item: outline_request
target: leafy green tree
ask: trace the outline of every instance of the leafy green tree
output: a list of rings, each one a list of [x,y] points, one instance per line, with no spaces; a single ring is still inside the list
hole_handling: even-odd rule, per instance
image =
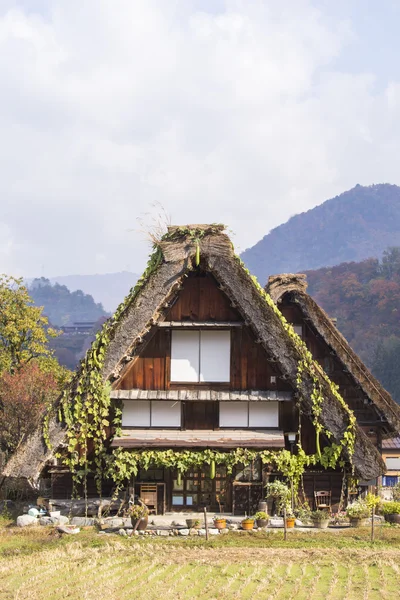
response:
[[[53,356],[48,344],[49,339],[57,336],[58,332],[48,326],[48,319],[42,315],[42,307],[34,306],[28,292],[21,279],[3,275],[0,278],[0,449],[8,458],[25,436],[30,434],[37,425],[47,404],[55,401],[70,376],[70,372],[59,364]]]
[[[42,315],[42,307],[34,306],[28,292],[21,279],[1,274],[0,279],[0,374],[4,372],[13,373],[33,360],[50,358],[52,353],[48,346],[48,340],[59,335],[56,330],[48,326],[48,319]]]

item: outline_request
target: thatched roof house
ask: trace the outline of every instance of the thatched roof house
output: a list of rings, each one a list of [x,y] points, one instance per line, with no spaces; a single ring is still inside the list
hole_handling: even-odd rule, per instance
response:
[[[312,398],[317,386],[323,400],[319,417],[321,424],[332,435],[331,440],[340,443],[351,421],[351,413],[321,367],[308,357],[305,347],[287,324],[275,304],[286,290],[298,294],[299,301],[332,345],[341,352],[343,359],[367,393],[386,416],[391,428],[398,428],[400,422],[399,411],[389,396],[371,376],[324,314],[302,290],[293,288],[291,280],[286,288],[283,280],[271,281],[270,290],[273,300],[257,283],[234,252],[232,244],[221,224],[169,227],[166,235],[156,244],[155,251],[143,276],[105,326],[103,332],[81,366],[69,389],[70,402],[73,403],[82,369],[97,369],[104,381],[112,384],[112,397],[130,399],[134,397],[118,391],[131,370],[162,329],[175,330],[180,326],[202,330],[209,327],[233,332],[241,327],[246,330],[254,341],[254,357],[258,347],[265,357],[265,364],[276,365],[283,390],[290,390],[293,404],[301,398],[303,414],[312,418],[314,407]],[[26,441],[7,464],[3,475],[15,477],[25,477],[35,485],[46,464],[54,460],[55,452],[65,444],[66,424],[55,411],[49,423],[48,432],[51,449],[45,444],[42,433],[38,431]],[[207,277],[215,283],[215,289],[232,312],[234,323],[226,319],[222,323],[215,312],[206,320],[195,320],[193,310],[182,324],[170,319],[171,309],[180,299],[189,279],[197,276]],[[369,481],[383,473],[385,468],[379,452],[359,425],[355,424],[354,454],[351,458],[357,475]],[[244,384],[238,389],[232,379],[225,386],[209,384],[204,389],[209,391],[208,400],[233,401],[232,392],[241,391],[240,401],[254,402],[258,395],[245,392]],[[163,375],[162,384],[151,388],[158,400],[168,399],[168,390],[173,388]],[[202,398],[200,393],[192,395],[193,385],[180,390],[183,400],[200,402]],[[99,347],[104,355],[100,366],[88,364],[94,352],[99,353]],[[232,448],[240,446],[240,439],[247,439],[243,431],[236,441],[234,429],[229,442]],[[260,441],[260,447],[275,447],[277,437],[266,435],[264,445]],[[141,447],[133,432],[128,443],[124,437],[125,447]],[[271,397],[266,393],[258,397],[259,401],[271,402]],[[226,397],[218,396],[220,389],[226,389]],[[139,390],[137,385],[129,388],[132,392]],[[299,364],[304,365],[299,378]],[[146,391],[146,382],[141,387]]]

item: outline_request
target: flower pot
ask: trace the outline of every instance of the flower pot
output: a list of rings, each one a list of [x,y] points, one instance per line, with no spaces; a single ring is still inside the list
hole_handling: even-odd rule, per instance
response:
[[[190,529],[195,528],[200,528],[200,523],[198,519],[186,519],[186,523],[188,528]]]
[[[135,529],[139,531],[143,531],[146,530],[148,523],[148,515],[146,515],[138,519],[135,517],[131,517],[131,521],[133,529]]]
[[[314,528],[326,529],[329,525],[329,519],[325,519],[327,520],[318,521],[314,521],[313,524]]]
[[[214,525],[217,530],[226,529],[226,520],[225,518],[221,518],[219,519],[214,519]]]
[[[391,514],[385,514],[384,517],[386,522],[391,523],[399,524],[400,526],[400,514],[393,513]]]
[[[268,526],[269,520],[270,519],[257,519],[256,521],[258,529],[259,528],[263,528]]]
[[[350,523],[351,527],[359,527],[366,526],[369,524],[369,520],[368,518],[364,518],[350,517]]]
[[[247,530],[252,530],[254,526],[254,521],[252,520],[243,520],[241,524],[242,528],[242,529]]]
[[[295,526],[295,517],[287,517],[286,520],[286,527],[289,528],[294,528]]]

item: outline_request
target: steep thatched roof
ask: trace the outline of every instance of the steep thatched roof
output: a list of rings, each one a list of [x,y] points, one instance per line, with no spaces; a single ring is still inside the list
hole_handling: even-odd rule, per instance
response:
[[[109,338],[102,374],[104,379],[112,382],[118,379],[129,361],[140,349],[141,345],[154,324],[163,319],[164,312],[177,295],[187,273],[195,267],[195,262],[200,258],[202,268],[212,273],[221,287],[241,314],[246,324],[252,328],[257,340],[265,349],[268,355],[279,364],[282,375],[296,388],[297,368],[303,355],[285,327],[282,317],[271,300],[245,268],[234,252],[232,244],[222,225],[191,225],[182,227],[171,227],[157,246],[157,254],[153,256],[144,277],[126,299],[106,326]],[[38,434],[28,439],[26,443],[7,464],[4,474],[10,476],[25,477],[34,482],[51,455]],[[349,424],[349,414],[334,393],[326,376],[316,364],[315,375],[324,397],[320,421],[333,435],[333,440],[340,441]],[[356,427],[356,436],[353,460],[357,474],[364,479],[371,479],[385,471],[385,466],[378,452],[360,428]],[[305,372],[298,390],[304,400],[303,409],[311,415],[314,383],[310,373]],[[50,440],[56,449],[62,437],[62,426],[54,416],[51,423]]]
[[[400,433],[400,407],[372,374],[352,349],[347,341],[323,309],[307,293],[307,287],[306,274],[281,274],[271,276],[265,289],[278,306],[286,294],[290,294],[290,298],[301,310],[305,318],[310,320],[318,333],[336,354],[353,378],[356,383],[372,401],[386,419],[392,429],[393,434]]]

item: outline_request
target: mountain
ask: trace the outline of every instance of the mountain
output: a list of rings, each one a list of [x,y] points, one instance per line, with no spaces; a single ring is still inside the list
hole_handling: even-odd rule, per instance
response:
[[[118,273],[86,275],[71,275],[54,277],[50,278],[51,282],[67,286],[71,290],[83,290],[86,294],[90,294],[97,302],[101,302],[106,311],[113,312],[129,292],[130,288],[134,286],[140,275],[124,271]]]
[[[101,303],[96,303],[91,295],[84,293],[80,290],[72,292],[64,285],[56,283],[52,285],[49,279],[42,278],[34,279],[29,285],[29,293],[36,306],[44,306],[43,312],[48,318],[51,324],[58,327],[80,321],[89,322],[95,322],[102,317],[108,316]]]
[[[371,257],[380,258],[387,246],[400,246],[400,187],[388,184],[379,184],[366,187],[357,185],[352,189],[308,211],[292,217],[285,223],[277,227],[252,247],[244,251],[241,257],[251,272],[255,274],[263,285],[266,281],[269,275],[287,272],[302,272],[306,269],[314,269],[350,261],[358,261]]]
[[[399,404],[400,401],[400,247],[393,247],[384,252],[382,260],[370,259],[359,262],[344,263],[333,267],[327,267],[316,270],[306,271],[308,283],[308,292],[326,311],[330,316],[336,318],[338,327],[353,348]]]

